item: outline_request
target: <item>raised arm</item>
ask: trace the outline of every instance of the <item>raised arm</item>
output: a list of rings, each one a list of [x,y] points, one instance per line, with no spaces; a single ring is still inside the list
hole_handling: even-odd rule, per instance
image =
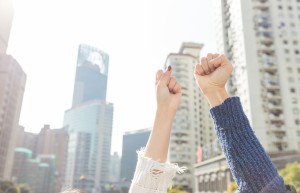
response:
[[[197,83],[200,89],[207,99],[211,106],[211,114],[213,118],[218,139],[228,163],[233,176],[239,187],[239,192],[248,193],[260,193],[264,192],[271,193],[285,193],[286,191],[283,180],[278,174],[277,170],[273,164],[255,135],[243,110],[240,101],[238,97],[233,97],[229,98],[225,89],[225,85],[232,71],[232,66],[225,56],[217,54],[208,54],[207,57],[203,57],[200,64],[196,65],[194,75]]]
[[[130,189],[129,193],[148,193],[152,192],[159,193],[166,193],[172,182],[172,178],[175,176],[176,172],[184,172],[177,165],[166,163],[169,145],[170,135],[172,124],[176,111],[179,106],[181,95],[181,89],[180,85],[175,78],[171,76],[172,69],[169,66],[166,72],[159,70],[156,75],[156,94],[157,108],[153,127],[147,144],[145,150],[141,150],[138,154],[138,161]]]

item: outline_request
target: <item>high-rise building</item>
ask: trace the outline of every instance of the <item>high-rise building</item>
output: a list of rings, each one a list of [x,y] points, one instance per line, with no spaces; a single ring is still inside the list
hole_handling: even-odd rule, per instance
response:
[[[19,119],[25,86],[26,76],[20,65],[18,63],[13,57],[5,54],[0,54],[0,164],[0,179],[9,179],[10,177],[12,167],[14,151],[16,144],[17,131],[19,126]]]
[[[123,181],[128,181],[130,182],[133,178],[137,162],[137,151],[146,146],[151,130],[150,128],[145,128],[147,129],[142,129],[138,130],[125,132],[123,136],[122,154],[121,163],[121,172],[120,176]]]
[[[31,152],[31,157],[34,159],[41,155],[55,155],[55,173],[56,171],[55,180],[54,192],[60,192],[61,188],[62,188],[63,182],[65,176],[65,172],[67,157],[68,137],[68,133],[66,128],[55,129],[51,129],[49,124],[44,126],[39,133],[35,133],[25,132],[24,128],[20,127],[18,134],[19,135],[17,140],[18,142],[17,147],[29,149]]]
[[[0,55],[3,54],[5,54],[8,46],[8,42],[10,34],[14,12],[13,9],[13,4],[12,0],[1,0],[0,3]]]
[[[176,114],[173,124],[169,149],[169,154],[168,158],[170,162],[177,163],[181,166],[186,166],[189,170],[181,175],[177,175],[175,178],[174,184],[178,184],[190,189],[194,189],[194,165],[197,159],[196,154],[199,147],[203,148],[206,144],[214,142],[215,138],[212,122],[209,113],[209,105],[203,97],[198,88],[195,82],[193,74],[195,65],[198,63],[201,50],[203,46],[202,44],[194,43],[188,42],[190,43],[183,43],[178,53],[172,53],[167,57],[166,66],[172,66],[173,71],[173,75],[180,83],[182,87],[182,93],[181,104]]]
[[[108,55],[96,48],[88,45],[81,44],[79,47],[78,53],[76,73],[74,89],[73,98],[73,107],[82,103],[94,100],[106,100],[107,84],[108,67],[109,59]]]
[[[299,159],[300,139],[300,53],[299,45],[300,43],[300,25],[299,21],[300,11],[300,1],[292,0],[283,1],[259,0],[248,1],[238,0],[216,0],[216,7],[217,44],[220,52],[224,53],[231,61],[234,67],[234,70],[227,87],[231,95],[239,95],[243,106],[252,127],[263,146],[269,154],[278,168],[284,166],[284,163]],[[229,180],[228,173],[228,168],[223,163],[224,159],[220,158],[211,160],[196,167],[196,175],[197,185],[201,186],[198,192],[209,192],[213,190],[206,187],[222,187],[225,191],[227,183],[220,184],[226,175]]]
[[[38,193],[53,193],[55,188],[54,184],[55,176],[55,155],[39,155],[34,159],[32,158],[32,154],[31,150],[24,148],[15,148],[15,157],[13,167],[13,172],[14,180],[18,183],[26,184],[30,187],[33,192]]]
[[[70,187],[81,188],[89,192],[95,191],[99,192],[104,185],[109,182],[109,165],[111,145],[113,113],[113,104],[106,102],[106,95],[108,68],[108,55],[96,48],[86,45],[80,45],[79,48],[76,73],[72,108],[65,112],[64,123],[64,127],[68,127],[69,138],[67,163],[64,188]]]
[[[13,4],[11,0],[2,0],[0,3],[0,164],[0,179],[8,179],[10,178],[14,153],[14,149],[16,144],[16,130],[18,129],[18,125],[19,119],[26,79],[26,76],[20,65],[18,63],[12,56],[6,55],[6,51],[8,46],[8,42],[13,18]]]
[[[112,156],[111,154],[110,165],[110,175],[109,179],[111,180],[108,180],[112,183],[119,183],[120,181],[120,171],[121,159],[117,152],[114,152]]]
[[[300,1],[271,1],[267,0],[247,1],[232,1],[228,0],[222,1],[218,0],[217,3],[218,17],[218,46],[220,50],[230,57],[234,67],[234,72],[228,86],[231,93],[240,96],[243,106],[252,126],[265,149],[270,152],[294,151],[300,149],[300,138],[298,135],[300,131],[300,89],[299,85],[300,71],[300,22],[299,24],[300,5]]]

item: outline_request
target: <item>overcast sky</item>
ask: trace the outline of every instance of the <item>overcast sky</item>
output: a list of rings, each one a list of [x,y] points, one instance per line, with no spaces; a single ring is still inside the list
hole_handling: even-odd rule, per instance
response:
[[[27,75],[27,80],[20,120],[20,124],[24,126],[26,131],[38,133],[44,124],[50,124],[53,129],[62,127],[64,111],[71,107],[74,83],[78,44],[84,43],[94,46],[110,55],[108,86],[107,101],[114,103],[114,114],[112,151],[121,151],[122,135],[124,131],[140,129],[152,126],[155,110],[154,85],[156,70],[162,67],[168,54],[172,52],[178,52],[182,42],[192,41],[204,44],[203,55],[209,52],[216,52],[213,1],[201,0],[88,0],[82,1],[60,0],[14,0],[15,13],[8,52],[16,58]]]

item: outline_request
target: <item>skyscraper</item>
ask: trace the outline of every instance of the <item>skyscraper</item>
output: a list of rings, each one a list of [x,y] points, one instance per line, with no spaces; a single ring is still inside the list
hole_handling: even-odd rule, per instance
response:
[[[223,52],[230,57],[234,67],[234,72],[228,86],[231,94],[236,94],[240,96],[246,113],[252,126],[265,149],[270,153],[274,152],[293,151],[300,149],[300,89],[299,85],[300,77],[300,25],[299,21],[300,9],[300,2],[295,0],[281,1],[258,0],[256,1],[243,1],[217,0],[218,36],[218,48]]]
[[[114,152],[112,156],[111,154],[110,165],[110,173],[109,171],[110,175],[109,180],[111,183],[119,183],[120,181],[120,171],[121,159],[117,152]]]
[[[107,84],[108,66],[109,58],[107,54],[96,48],[87,45],[81,44],[79,47],[78,53],[76,73],[74,89],[73,98],[73,107],[82,103],[94,100],[106,100]]]
[[[121,163],[121,172],[120,176],[123,181],[125,180],[130,181],[134,178],[133,177],[135,170],[137,162],[137,150],[140,150],[141,148],[146,146],[151,130],[150,128],[145,128],[147,129],[143,129],[132,131],[126,132],[123,136],[122,154]]]
[[[181,175],[176,175],[174,183],[179,184],[189,189],[194,189],[194,168],[193,166],[196,162],[196,152],[199,147],[204,147],[205,145],[213,142],[215,138],[212,122],[209,113],[209,105],[200,92],[195,82],[193,74],[195,65],[199,60],[200,52],[203,46],[202,44],[187,42],[188,43],[183,43],[178,53],[171,53],[167,58],[166,67],[170,65],[173,67],[173,75],[180,83],[182,87],[182,93],[181,104],[176,114],[173,125],[169,149],[169,154],[168,158],[170,162],[177,163],[181,166],[186,166],[189,170]]]
[[[67,165],[65,179],[65,187],[72,187],[85,189],[89,192],[95,191],[99,192],[104,185],[109,181],[109,164],[111,144],[113,113],[113,104],[106,102],[106,95],[108,68],[108,55],[96,48],[86,45],[80,45],[79,48],[77,64],[72,108],[65,112],[64,123],[64,127],[68,127],[69,137]]]
[[[4,54],[0,54],[0,143],[1,141],[0,150],[0,179],[9,179],[10,177],[13,161],[14,151],[16,144],[17,131],[19,127],[19,120],[24,90],[25,88],[26,76],[23,70],[16,60],[11,56]]]
[[[2,0],[0,3],[0,143],[1,141],[0,150],[0,179],[9,179],[11,174],[13,158],[14,154],[14,150],[16,143],[16,130],[18,129],[18,125],[24,90],[26,80],[26,76],[20,65],[18,63],[12,56],[6,55],[6,51],[8,46],[8,42],[13,18],[13,4],[11,0]]]

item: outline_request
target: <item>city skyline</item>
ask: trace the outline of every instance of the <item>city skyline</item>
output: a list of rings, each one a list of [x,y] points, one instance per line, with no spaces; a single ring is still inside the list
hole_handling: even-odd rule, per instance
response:
[[[213,13],[207,9],[213,10],[212,2],[200,1],[173,2],[170,8],[170,1],[161,2],[139,1],[132,0],[126,3],[119,1],[120,7],[128,9],[115,8],[112,2],[99,2],[93,1],[74,3],[71,9],[66,2],[57,5],[57,1],[42,3],[33,0],[25,3],[17,0],[14,2],[15,8],[15,13],[8,52],[16,57],[28,75],[27,87],[25,92],[20,124],[28,131],[37,133],[44,124],[49,124],[54,128],[62,127],[64,110],[71,108],[73,83],[75,76],[75,69],[77,48],[80,43],[86,43],[100,48],[110,54],[110,67],[108,85],[107,101],[114,103],[115,109],[112,150],[121,153],[121,134],[126,131],[152,126],[153,117],[155,111],[154,82],[156,70],[163,67],[167,55],[171,52],[176,52],[183,41],[201,42],[205,45],[202,53],[215,52],[215,42],[213,20]],[[28,11],[33,2],[35,9]],[[130,8],[133,2],[138,9]],[[77,14],[79,10],[87,14]],[[24,26],[23,20],[26,20],[26,26]],[[65,14],[66,7],[69,14]],[[122,92],[126,87],[126,93]],[[52,15],[54,9],[56,14]]]

